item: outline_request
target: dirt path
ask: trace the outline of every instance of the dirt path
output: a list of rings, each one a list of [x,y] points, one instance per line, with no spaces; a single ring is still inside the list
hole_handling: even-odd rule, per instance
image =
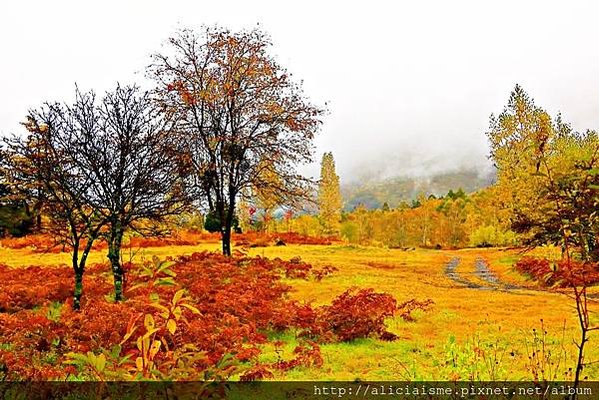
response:
[[[487,263],[481,258],[477,257],[475,261],[475,268],[474,272],[468,273],[458,273],[456,270],[460,264],[461,259],[458,257],[453,257],[447,264],[444,271],[446,276],[453,281],[468,288],[482,290],[497,290],[510,292],[516,289],[521,289],[520,287],[500,281],[498,277],[490,270]],[[480,284],[469,279],[468,276],[473,276],[488,284]]]
[[[522,287],[509,283],[504,282],[499,279],[492,271],[490,271],[487,263],[483,258],[477,257],[475,264],[476,269],[475,274],[481,279],[487,282],[492,285],[508,290],[519,289],[523,289]]]
[[[460,274],[456,272],[456,268],[460,265],[460,257],[453,257],[446,266],[445,270],[445,274],[447,277],[455,282],[465,286],[469,288],[476,289],[483,289],[483,286],[467,280],[462,278]],[[493,289],[488,287],[487,287],[487,289]]]

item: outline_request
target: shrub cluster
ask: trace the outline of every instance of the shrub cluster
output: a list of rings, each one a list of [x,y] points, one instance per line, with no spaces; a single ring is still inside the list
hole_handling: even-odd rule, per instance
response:
[[[220,254],[204,252],[165,261],[155,260],[145,265],[131,265],[125,293],[127,301],[116,304],[110,300],[111,283],[107,265],[91,265],[84,278],[85,294],[80,312],[70,308],[72,280],[70,268],[31,267],[22,269],[0,268],[0,274],[5,290],[0,295],[0,380],[43,379],[183,379],[198,380],[227,379],[234,375],[244,380],[272,378],[275,370],[285,371],[300,366],[319,367],[323,363],[319,343],[351,340],[362,337],[377,337],[388,341],[397,338],[385,330],[385,319],[399,311],[393,296],[368,289],[350,289],[334,300],[331,305],[316,307],[289,299],[290,286],[281,279],[320,279],[336,270],[331,266],[323,272],[298,259],[288,261],[244,256],[226,257]],[[259,363],[259,356],[268,340],[268,331],[287,331],[296,332],[299,343],[290,359],[282,359],[270,364]],[[67,303],[58,308],[56,302]]]
[[[556,262],[552,262],[545,258],[523,257],[513,266],[516,270],[526,275],[539,282],[542,286],[563,288],[566,287],[588,285],[599,283],[599,263],[562,260]]]

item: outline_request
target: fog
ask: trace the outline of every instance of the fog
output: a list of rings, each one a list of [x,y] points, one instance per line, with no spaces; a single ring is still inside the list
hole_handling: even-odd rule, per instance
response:
[[[325,150],[333,152],[342,181],[410,175],[428,175],[461,168],[489,169],[488,150],[484,134],[490,114],[500,112],[517,82],[551,113],[560,112],[576,129],[599,128],[599,62],[597,20],[599,6],[591,1],[548,2],[538,1],[465,2],[461,1],[382,2],[314,1],[287,3],[276,1],[237,1],[215,2],[183,1],[104,1],[92,3],[77,1],[23,1],[0,4],[1,65],[0,84],[0,134],[18,132],[27,110],[46,100],[73,100],[76,81],[82,89],[94,89],[100,92],[113,87],[117,81],[144,83],[143,72],[151,53],[159,51],[162,43],[180,27],[198,27],[202,24],[216,24],[237,29],[259,25],[272,36],[274,55],[302,82],[306,93],[317,105],[327,103],[330,111],[316,141],[316,161]],[[318,162],[301,170],[310,175],[318,174]]]

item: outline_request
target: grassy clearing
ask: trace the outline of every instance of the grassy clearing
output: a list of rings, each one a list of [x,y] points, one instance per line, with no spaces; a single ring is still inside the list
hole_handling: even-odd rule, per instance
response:
[[[306,261],[319,266],[332,265],[340,270],[320,282],[297,280],[286,280],[293,288],[292,297],[316,305],[326,304],[351,286],[374,288],[378,291],[390,293],[400,302],[413,298],[421,300],[431,298],[435,303],[431,311],[414,313],[417,322],[406,322],[398,317],[388,322],[389,330],[401,338],[394,342],[367,339],[321,346],[325,364],[321,369],[299,368],[280,374],[275,378],[291,380],[319,379],[350,380],[357,379],[531,379],[533,370],[543,368],[560,380],[574,363],[575,349],[573,341],[579,335],[572,301],[564,295],[540,290],[524,277],[512,271],[511,266],[521,255],[515,250],[471,249],[454,251],[436,250],[407,251],[337,245],[328,246],[291,245],[250,249],[249,255],[288,259],[299,256]],[[461,260],[455,271],[465,278],[485,287],[491,285],[474,274],[476,258],[483,258],[491,270],[500,280],[528,288],[510,291],[498,290],[482,290],[463,287],[447,277],[444,271],[447,263],[456,256]],[[2,263],[13,266],[68,264],[69,254],[38,254],[26,249],[14,250],[2,249]],[[173,256],[204,250],[218,250],[219,244],[206,243],[195,246],[183,246],[148,248],[130,251],[133,261],[138,262],[156,255],[160,257]],[[276,338],[285,343],[278,347],[265,348],[264,361],[276,361],[278,357],[288,358],[296,344],[293,332],[288,332]],[[529,356],[541,339],[552,355],[542,360],[530,361]],[[587,349],[587,361],[599,360],[598,335],[593,335]],[[599,379],[599,367],[595,364],[585,370],[590,379]],[[104,251],[91,253],[90,263],[105,262]],[[124,260],[129,261],[130,256],[126,250]],[[593,304],[594,311],[599,311],[597,304]]]

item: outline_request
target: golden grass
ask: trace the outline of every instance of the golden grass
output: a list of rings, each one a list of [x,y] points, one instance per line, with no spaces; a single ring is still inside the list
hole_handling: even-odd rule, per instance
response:
[[[529,357],[534,339],[533,328],[539,333],[542,325],[547,334],[544,342],[553,352],[544,370],[555,369],[556,379],[563,379],[568,368],[574,366],[575,348],[573,342],[579,335],[573,300],[562,294],[539,290],[536,285],[512,270],[511,266],[521,255],[516,250],[486,249],[401,251],[389,249],[337,245],[327,246],[289,245],[251,249],[249,255],[288,259],[297,256],[317,266],[332,265],[340,270],[321,281],[287,280],[293,286],[292,297],[316,305],[326,304],[351,286],[368,287],[392,294],[400,302],[413,298],[432,299],[435,303],[431,311],[416,313],[416,322],[406,322],[398,318],[388,321],[388,329],[401,337],[397,342],[384,342],[373,339],[363,339],[351,343],[329,344],[321,346],[325,363],[321,369],[299,368],[276,377],[293,380],[312,379],[352,380],[357,379],[472,379],[532,379]],[[462,277],[482,286],[490,284],[475,275],[475,260],[480,257],[488,262],[491,270],[500,280],[528,288],[515,290],[483,290],[464,287],[448,278],[444,272],[447,263],[456,256],[462,260],[456,270]],[[69,264],[69,254],[38,254],[26,249],[1,249],[2,263],[13,266]],[[139,262],[154,255],[161,257],[181,255],[203,250],[219,250],[219,244],[207,243],[196,246],[178,246],[138,249],[124,254],[124,261]],[[599,333],[595,333],[587,345],[587,361],[599,360]],[[290,355],[296,342],[293,333],[285,333],[280,338],[287,342],[283,353]],[[105,262],[105,251],[95,251],[90,256],[90,263]],[[599,379],[599,369],[595,363],[584,371],[590,379]],[[265,348],[264,360],[276,360],[275,348]],[[598,304],[590,305],[595,312],[599,310]]]

